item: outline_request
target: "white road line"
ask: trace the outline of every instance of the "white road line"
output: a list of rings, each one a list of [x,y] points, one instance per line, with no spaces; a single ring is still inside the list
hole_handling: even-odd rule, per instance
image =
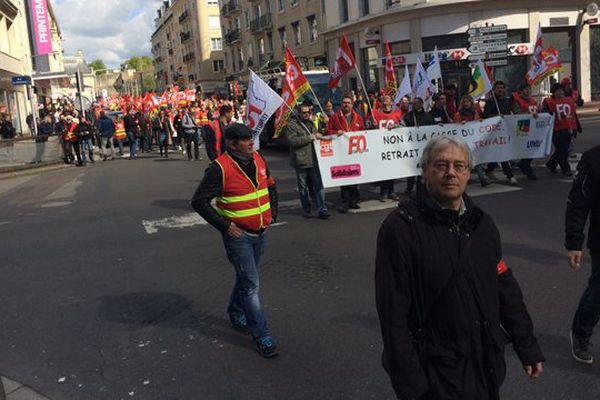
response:
[[[199,225],[206,225],[208,224],[201,216],[196,213],[190,213],[179,216],[175,216],[154,220],[142,220],[142,224],[147,234],[151,235],[158,232],[161,229],[179,229],[188,228]],[[288,223],[284,221],[271,224],[271,227],[281,226]]]
[[[11,221],[0,221],[0,226],[7,225],[13,222]]]
[[[0,180],[0,194],[3,194],[24,184],[39,176],[39,173],[34,175],[24,176],[20,177],[10,178]]]
[[[80,174],[79,176],[63,185],[53,192],[48,195],[41,200],[44,201],[49,201],[53,200],[69,198],[73,198],[76,194],[78,187],[84,183],[78,179],[84,174]]]

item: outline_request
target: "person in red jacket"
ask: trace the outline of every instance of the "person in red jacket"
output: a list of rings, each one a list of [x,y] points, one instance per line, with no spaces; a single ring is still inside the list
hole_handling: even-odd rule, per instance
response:
[[[517,92],[512,94],[510,106],[511,110],[514,114],[532,114],[534,118],[538,118],[538,107],[537,100],[531,96],[531,86],[526,82],[524,82],[519,85]],[[537,180],[537,176],[535,175],[531,166],[532,159],[521,159],[517,165],[526,176],[531,180]]]
[[[341,109],[336,112],[329,120],[326,131],[326,135],[335,135],[340,136],[347,132],[358,131],[365,131],[365,124],[363,118],[353,108],[353,102],[351,93],[343,96]],[[342,213],[346,213],[348,208],[355,209],[359,209],[359,193],[357,185],[341,186],[341,195],[342,203],[338,210]]]
[[[572,137],[577,129],[576,105],[572,98],[564,97],[564,90],[561,85],[557,83],[551,87],[552,97],[544,99],[543,106],[543,110],[555,116],[554,125],[554,129],[552,141],[555,147],[554,152],[546,164],[551,173],[555,173],[559,165],[564,176],[572,176],[570,165],[568,161],[568,152]]]

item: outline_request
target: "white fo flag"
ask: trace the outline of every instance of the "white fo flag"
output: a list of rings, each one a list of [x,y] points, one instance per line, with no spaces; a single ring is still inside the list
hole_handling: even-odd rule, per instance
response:
[[[404,75],[399,87],[395,98],[393,102],[394,106],[401,102],[402,98],[406,96],[412,95],[412,90],[410,81],[410,77],[408,67],[405,63]]]
[[[257,75],[250,69],[250,76],[247,94],[247,99],[246,122],[248,126],[254,133],[254,147],[258,150],[260,143],[259,136],[269,119],[282,104],[284,104],[284,100]]]
[[[430,79],[420,60],[418,58],[417,60],[415,72],[413,79],[413,90],[416,97],[420,97],[423,101],[425,110],[427,110],[431,104],[433,95],[435,92],[435,86],[432,84]]]
[[[427,74],[431,80],[435,80],[442,79],[441,67],[440,62],[437,46],[436,45],[429,62],[427,69]]]

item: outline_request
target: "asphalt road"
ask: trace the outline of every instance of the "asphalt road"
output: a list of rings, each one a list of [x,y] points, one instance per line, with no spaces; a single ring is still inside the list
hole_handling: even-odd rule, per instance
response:
[[[157,154],[142,156],[138,161],[120,160],[0,180],[0,232],[2,255],[0,266],[0,373],[30,386],[54,400],[119,399],[201,400],[222,399],[394,399],[393,393],[380,364],[381,343],[373,295],[375,237],[380,224],[390,210],[341,215],[335,212],[329,221],[302,218],[294,189],[295,179],[285,153],[275,148],[266,152],[269,165],[277,180],[283,205],[278,225],[271,229],[262,266],[261,296],[271,328],[280,345],[281,356],[270,360],[260,358],[249,339],[229,328],[225,308],[233,280],[233,270],[226,260],[219,234],[190,213],[189,200],[202,175],[207,162],[189,162],[179,155],[163,161]],[[568,333],[573,311],[589,273],[589,258],[581,274],[569,271],[563,251],[563,215],[570,182],[539,168],[540,181],[521,180],[521,191],[496,183],[487,193],[475,183],[469,190],[477,195],[475,201],[495,218],[502,235],[505,258],[521,283],[542,346],[548,361],[544,377],[532,383],[524,376],[511,348],[506,348],[509,373],[503,389],[503,399],[600,399],[600,366],[579,366],[569,356]],[[586,131],[575,144],[578,153],[600,142],[600,118],[583,123]],[[365,198],[376,198],[376,193],[365,186],[362,191]],[[338,193],[329,194],[328,201],[337,202]]]

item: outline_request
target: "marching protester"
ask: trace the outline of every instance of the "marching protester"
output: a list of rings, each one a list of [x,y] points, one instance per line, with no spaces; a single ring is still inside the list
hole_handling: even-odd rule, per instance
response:
[[[483,118],[488,118],[500,115],[511,115],[510,102],[506,95],[506,84],[502,81],[499,80],[494,82],[491,96],[486,101],[483,113]],[[505,161],[500,163],[504,174],[506,177],[510,185],[517,185],[518,183],[517,179],[515,178],[509,161]],[[489,178],[496,181],[497,179],[493,172],[498,163],[489,163],[486,172]]]
[[[254,143],[252,131],[247,126],[236,123],[229,126],[224,132],[228,145],[226,152],[209,165],[201,182],[193,196],[191,205],[201,216],[221,233],[228,258],[235,268],[236,279],[227,311],[233,328],[251,334],[259,353],[264,357],[269,358],[277,355],[277,346],[267,326],[267,322],[259,298],[259,274],[258,265],[265,248],[266,233],[269,225],[277,219],[277,193],[274,181],[262,156],[253,150]],[[216,199],[216,208],[211,205],[212,199]]]
[[[431,115],[425,111],[423,99],[419,97],[415,97],[412,102],[413,108],[402,117],[402,126],[409,127],[419,127],[421,126],[436,125]],[[406,188],[404,192],[405,196],[410,196],[419,177],[407,177]]]
[[[82,157],[81,157],[79,137],[76,132],[78,125],[74,120],[73,116],[69,115],[65,119],[64,137],[65,147],[65,151],[67,151],[66,159],[70,160],[69,163],[73,160],[73,154],[74,152],[77,162],[77,166],[83,166]]]
[[[363,119],[360,114],[353,109],[353,102],[351,94],[346,94],[342,99],[342,105],[340,110],[330,117],[326,132],[327,135],[334,135],[341,136],[347,132],[360,131],[365,130],[365,124]],[[342,213],[348,212],[348,209],[359,209],[360,196],[358,186],[356,185],[340,186],[341,194],[341,204],[338,210]]]
[[[562,79],[561,83],[562,89],[563,87],[565,97],[570,98],[571,98],[576,105],[577,107],[581,107],[585,104],[581,96],[577,90],[573,88],[572,87],[571,79],[567,77],[566,77]]]
[[[594,328],[600,319],[600,145],[584,152],[577,167],[578,174],[573,183],[567,202],[565,224],[565,244],[569,266],[575,271],[580,271],[583,259],[584,229],[587,221],[589,221],[587,244],[590,254],[592,269],[587,288],[582,295],[572,323],[570,337],[572,355],[576,361],[586,364],[592,364],[594,360],[590,341]]]
[[[402,116],[402,112],[399,110],[393,110],[392,105],[392,97],[387,94],[383,96],[381,108],[375,109],[372,111],[373,129],[391,129],[400,125]],[[379,183],[380,191],[379,201],[384,202],[388,199],[398,202],[399,198],[395,192],[394,185],[394,180],[387,180]]]
[[[189,161],[202,159],[199,154],[199,141],[197,133],[199,127],[197,127],[195,122],[188,108],[183,108],[183,115],[181,121],[181,126],[184,134],[184,138],[186,147],[186,151]],[[192,155],[192,144],[194,153]]]
[[[7,151],[9,159],[13,160],[14,156],[14,144],[12,140],[13,139],[16,137],[16,130],[13,125],[10,116],[7,112],[6,114],[2,113],[0,116],[0,138],[4,140],[11,140],[7,145]]]
[[[457,110],[457,89],[456,85],[452,84],[448,84],[445,88],[444,93],[446,97],[447,110],[449,115],[453,116]]]
[[[127,138],[129,142],[129,146],[130,154],[129,159],[137,159],[137,151],[139,144],[141,133],[140,123],[135,113],[135,111],[132,107],[127,113],[124,118],[124,124],[127,135]]]
[[[205,129],[205,146],[207,155],[211,161],[213,161],[226,151],[227,145],[223,133],[232,120],[232,110],[231,106],[225,104],[219,108],[219,118],[213,121],[209,122]]]
[[[297,185],[304,217],[310,217],[311,213],[311,203],[309,194],[308,183],[312,184],[315,196],[318,215],[319,219],[329,219],[330,215],[328,211],[325,199],[325,190],[322,183],[316,155],[313,144],[315,140],[319,140],[324,137],[316,131],[315,125],[311,121],[310,105],[306,103],[302,103],[297,110],[297,117],[291,118],[285,131],[285,136],[290,148],[290,159],[292,168],[296,170]]]
[[[313,122],[316,128],[319,133],[325,134],[328,122],[330,118],[335,112],[333,103],[331,99],[327,99],[322,102],[323,111],[325,112],[320,111],[313,115]]]
[[[97,122],[99,134],[100,134],[100,151],[104,162],[108,159],[107,151],[107,147],[110,147],[111,154],[111,158],[115,160],[115,149],[113,141],[113,137],[115,133],[115,123],[106,115],[105,111],[101,111],[100,116]]]
[[[86,166],[87,162],[86,153],[89,154],[90,161],[95,164],[94,155],[93,135],[92,124],[88,121],[87,117],[82,114],[81,118],[77,126],[76,130],[76,134],[79,138],[79,142],[81,145],[81,156],[82,164]]]
[[[532,114],[533,118],[537,120],[538,114],[538,107],[536,99],[531,96],[531,86],[526,82],[524,82],[519,85],[517,92],[513,93],[511,99],[511,109],[514,114]],[[521,159],[517,165],[529,180],[538,180],[531,166],[532,159]]]
[[[551,87],[552,96],[543,100],[543,111],[555,115],[554,126],[554,131],[552,141],[555,148],[553,153],[545,165],[552,173],[556,173],[557,166],[559,165],[564,176],[572,176],[570,165],[568,161],[568,152],[572,137],[577,128],[576,110],[576,106],[573,100],[564,96],[564,90],[561,85],[557,83]]]
[[[42,120],[38,128],[38,133],[35,141],[36,143],[36,153],[32,162],[37,163],[43,162],[42,161],[45,151],[46,142],[48,141],[48,137],[54,133],[54,126],[51,115],[46,115]]]
[[[439,125],[453,122],[454,118],[449,113],[447,107],[447,96],[443,93],[436,93],[433,97],[433,106],[430,112],[432,120]]]
[[[158,141],[160,157],[162,157],[164,152],[165,158],[168,158],[168,153],[169,137],[171,133],[171,124],[169,119],[164,110],[161,110],[157,118],[158,122]]]
[[[435,400],[448,399],[498,400],[500,387],[505,377],[504,347],[510,339],[528,377],[537,378],[542,374],[544,358],[534,335],[532,322],[525,305],[519,284],[503,259],[500,235],[491,217],[481,210],[465,192],[472,166],[471,149],[462,139],[450,136],[438,136],[427,142],[421,157],[424,182],[418,185],[416,194],[388,216],[381,226],[377,240],[375,283],[376,302],[383,341],[383,364],[398,398]]]
[[[123,141],[127,136],[124,123],[123,118],[119,117],[115,117],[115,130],[114,137],[117,141],[117,142],[119,149],[119,154],[121,157],[125,155],[124,150]]]

